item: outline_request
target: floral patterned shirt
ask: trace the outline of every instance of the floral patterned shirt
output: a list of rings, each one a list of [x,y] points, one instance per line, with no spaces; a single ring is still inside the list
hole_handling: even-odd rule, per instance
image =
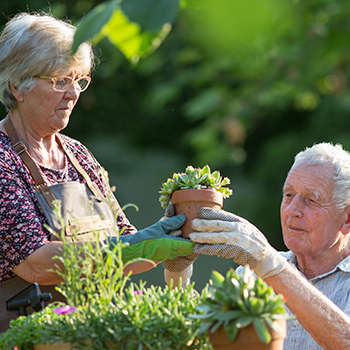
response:
[[[11,270],[36,250],[49,242],[51,235],[44,226],[47,222],[35,195],[36,188],[35,183],[28,170],[21,159],[13,149],[9,137],[0,131],[0,259],[0,283],[14,277]],[[129,222],[112,192],[107,180],[100,172],[101,166],[86,147],[79,142],[61,134],[62,142],[75,157],[94,183],[96,183],[103,195],[111,197],[113,209],[117,214],[117,225],[122,234],[132,234],[137,231]],[[49,185],[62,182],[77,181],[81,183],[85,181],[65,155],[65,167],[61,170],[53,170],[40,166],[46,182]]]

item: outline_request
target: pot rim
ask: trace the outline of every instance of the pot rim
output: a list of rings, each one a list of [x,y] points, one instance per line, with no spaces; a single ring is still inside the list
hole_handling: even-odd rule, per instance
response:
[[[217,190],[213,188],[206,188],[204,189],[180,189],[173,192],[171,200],[174,205],[180,202],[213,202],[223,207],[223,194]]]

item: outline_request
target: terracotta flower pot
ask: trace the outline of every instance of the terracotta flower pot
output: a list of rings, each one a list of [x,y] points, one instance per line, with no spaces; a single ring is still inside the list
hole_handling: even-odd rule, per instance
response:
[[[266,344],[261,341],[257,334],[253,325],[243,328],[239,331],[237,337],[234,342],[230,342],[227,338],[226,333],[223,327],[221,327],[214,333],[209,333],[209,338],[210,342],[215,350],[283,350],[283,343],[286,336],[286,320],[279,320],[278,322],[282,330],[282,331],[278,333],[272,330],[270,331],[272,339],[270,343]]]
[[[223,197],[222,193],[214,189],[182,189],[175,191],[172,195],[172,203],[175,208],[176,214],[183,214],[186,216],[186,220],[184,224],[181,228],[183,238],[188,238],[189,234],[194,231],[191,227],[191,223],[193,219],[197,217],[198,211],[201,207],[209,207],[215,209],[221,209],[223,205]]]

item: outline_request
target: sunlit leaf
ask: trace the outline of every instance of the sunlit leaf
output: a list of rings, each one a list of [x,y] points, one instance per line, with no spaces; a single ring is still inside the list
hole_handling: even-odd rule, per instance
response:
[[[171,27],[170,25],[164,25],[162,29],[158,32],[153,33],[147,32],[142,32],[139,24],[130,21],[121,10],[117,10],[113,15],[106,27],[110,41],[130,60],[135,63],[142,57],[156,49],[163,41],[170,31]]]
[[[119,6],[118,1],[113,0],[106,2],[102,3],[94,8],[83,17],[77,25],[77,30],[75,34],[72,50],[76,51],[80,44],[88,40],[91,40],[100,33],[102,29],[108,22],[112,15],[115,9]]]
[[[124,14],[128,17],[130,21],[135,22],[139,24],[143,31],[154,32],[161,30],[166,23],[173,23],[178,13],[179,9],[179,0],[124,0],[121,5],[122,10]]]
[[[216,287],[220,287],[225,279],[223,275],[222,275],[218,272],[217,271],[213,271],[211,276],[212,282],[213,280],[213,285]]]

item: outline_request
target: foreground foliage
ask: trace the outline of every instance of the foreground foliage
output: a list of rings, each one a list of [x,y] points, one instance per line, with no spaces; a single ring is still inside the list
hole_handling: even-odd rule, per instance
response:
[[[142,288],[131,284],[125,291],[124,296],[116,295],[111,303],[98,302],[81,306],[68,313],[60,313],[58,306],[64,306],[60,304],[47,306],[43,311],[35,313],[26,317],[22,316],[11,322],[11,328],[0,336],[0,349],[13,349],[16,345],[19,350],[27,350],[32,349],[33,344],[53,343],[62,341],[72,343],[76,349],[145,349],[205,349],[211,349],[207,335],[198,335],[201,320],[190,319],[188,314],[195,313],[201,297],[194,290],[192,285],[183,289],[167,287],[163,288],[159,287]]]
[[[220,327],[223,326],[230,341],[234,341],[240,329],[253,324],[260,339],[265,343],[271,342],[271,335],[269,331],[269,327],[277,332],[281,331],[276,320],[291,318],[284,308],[282,296],[274,293],[272,288],[259,278],[255,278],[250,269],[247,267],[243,270],[242,275],[239,275],[232,269],[228,271],[225,277],[218,272],[214,271],[212,275],[212,284],[209,289],[209,293],[203,299],[201,303],[196,309],[202,313],[201,315],[193,315],[192,317],[204,321],[199,332],[204,333],[209,330],[213,333]]]
[[[43,311],[20,317],[10,322],[10,329],[0,335],[0,349],[5,350],[11,349],[26,350],[32,349],[33,344],[46,344],[64,341],[70,343],[77,349],[127,349],[131,350],[148,349],[159,350],[167,348],[174,349],[211,349],[207,335],[203,334],[199,335],[200,321],[188,318],[191,313],[195,313],[201,298],[192,285],[182,289],[170,285],[163,288],[152,286],[146,289],[144,283],[137,284],[129,282],[129,276],[123,276],[124,266],[121,254],[123,245],[120,241],[111,248],[107,243],[99,242],[96,232],[96,242],[87,242],[81,245],[70,243],[64,234],[64,225],[62,220],[62,239],[64,247],[62,255],[58,258],[65,267],[64,271],[56,271],[64,280],[57,288],[67,299],[67,304],[57,303],[50,304]],[[60,202],[56,201],[55,213],[60,217]],[[127,263],[132,263],[142,259],[136,259]]]

